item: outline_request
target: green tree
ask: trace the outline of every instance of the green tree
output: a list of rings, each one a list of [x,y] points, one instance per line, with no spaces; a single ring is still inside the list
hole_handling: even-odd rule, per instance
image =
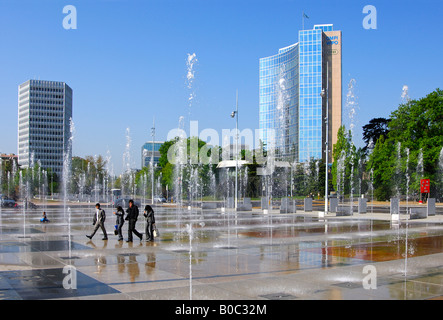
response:
[[[209,174],[210,170],[214,171],[217,164],[204,164],[200,162],[203,156],[211,157],[215,149],[215,154],[221,155],[220,148],[216,146],[206,149],[202,149],[207,143],[196,137],[190,137],[186,139],[186,151],[185,162],[187,165],[183,167],[183,182],[182,189],[186,196],[188,196],[191,189],[203,196],[212,193]],[[174,173],[176,165],[169,162],[168,156],[168,152],[175,144],[179,142],[179,138],[177,137],[164,143],[159,149],[160,154],[159,165],[161,168],[163,190],[165,191],[167,184],[169,192],[173,192],[174,190],[176,180]],[[189,183],[192,181],[198,181],[198,186],[193,186]],[[206,155],[203,154],[203,150],[207,151]],[[195,150],[191,151],[194,147],[198,148]],[[195,178],[191,180],[191,174]]]
[[[371,119],[367,125],[363,126],[363,141],[365,142],[365,146],[363,150],[366,154],[371,144],[373,148],[380,137],[382,135],[386,137],[389,131],[388,126],[390,120],[385,118],[375,118]]]
[[[375,147],[368,163],[369,168],[373,169],[374,191],[374,197],[381,201],[387,200],[391,197],[392,193],[392,181],[391,181],[394,171],[394,167],[392,164],[393,159],[390,155],[395,154],[395,148],[393,144],[386,141],[383,135],[377,140]]]
[[[79,194],[80,192],[84,194],[91,194],[96,186],[97,185],[102,186],[104,178],[108,178],[108,174],[106,170],[106,166],[107,162],[101,155],[95,157],[89,155],[84,158],[78,157],[73,157],[72,162],[71,168],[70,191],[73,194]]]
[[[437,89],[420,100],[413,100],[399,106],[391,115],[388,127],[389,131],[388,136],[378,140],[373,152],[370,156],[368,170],[374,170],[374,187],[379,200],[386,199],[400,190],[403,194],[406,190],[405,184],[408,179],[401,179],[397,177],[406,176],[410,177],[409,193],[419,193],[419,179],[430,178],[432,187],[438,180],[438,163],[439,155],[443,146],[443,90]],[[436,189],[431,187],[431,196],[436,196]],[[406,160],[409,153],[409,161]]]

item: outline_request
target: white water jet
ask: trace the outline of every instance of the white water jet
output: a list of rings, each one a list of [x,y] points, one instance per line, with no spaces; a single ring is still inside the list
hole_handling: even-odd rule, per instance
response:
[[[370,172],[371,182],[370,180],[371,197],[371,212],[373,215],[374,203],[374,190],[373,179],[374,173],[373,168],[371,168]],[[372,219],[371,221],[371,227],[372,225]]]
[[[275,90],[277,94],[277,100],[276,111],[278,120],[277,135],[277,153],[280,158],[287,154],[286,138],[287,128],[287,115],[286,108],[288,97],[286,86],[286,80],[287,74],[285,70],[287,65],[282,65],[279,72],[279,79],[276,85]]]
[[[355,134],[354,130],[357,124],[357,120],[356,118],[357,112],[359,108],[355,91],[356,91],[356,81],[353,77],[349,82],[348,87],[348,91],[346,97],[345,111],[347,114],[348,118],[348,122],[349,122],[347,126],[351,132],[351,135],[353,139],[355,135]]]
[[[188,88],[191,89],[193,82],[195,78],[195,73],[194,66],[198,60],[197,61],[196,53],[189,54],[188,52],[187,59],[187,64],[186,62],[187,70],[187,78]],[[190,99],[192,98],[191,96]]]
[[[420,182],[420,180],[423,179],[424,173],[423,154],[423,151],[420,147],[420,150],[417,157],[417,165],[416,170],[417,180],[419,184]]]
[[[26,216],[27,198],[27,194],[26,189],[27,189],[23,179],[23,172],[21,171],[19,171],[19,193],[23,200],[23,206],[22,204],[23,210],[23,238],[27,237],[26,236]]]
[[[188,233],[189,239],[189,300],[192,300],[192,295],[193,291],[192,286],[192,242],[194,235],[194,231],[192,226],[192,222],[188,223],[190,224],[186,224],[186,232]]]
[[[178,125],[179,135],[175,138],[177,139],[176,143],[172,146],[175,157],[174,174],[174,202],[176,203],[177,229],[178,230],[177,235],[179,236],[181,233],[181,219],[183,203],[183,193],[184,171],[187,160],[186,158],[187,148],[187,143],[185,134],[184,129],[184,117],[180,116]]]
[[[402,90],[401,99],[403,104],[406,104],[410,102],[409,91],[409,87],[406,85],[405,84],[402,88]]]
[[[405,170],[406,182],[406,212],[408,212],[409,208],[409,186],[410,182],[409,169],[409,164],[410,152],[409,148],[406,148],[406,166]]]
[[[4,160],[0,159],[0,193],[3,197],[3,167],[2,165],[3,161]],[[0,220],[2,217],[2,202],[0,198]],[[0,224],[1,226],[1,222]]]
[[[63,170],[62,176],[63,194],[63,200],[64,216],[66,219],[66,214],[68,214],[68,234],[69,236],[68,241],[69,245],[71,240],[70,238],[71,226],[71,212],[70,208],[67,209],[68,194],[69,182],[71,178],[72,170],[72,150],[75,131],[74,123],[71,117],[70,122],[70,134],[67,145],[67,149],[64,153]]]
[[[123,170],[121,186],[122,184],[122,197],[126,195],[127,196],[131,195],[133,191],[132,181],[131,174],[131,166],[133,165],[132,161],[131,152],[132,141],[130,133],[130,129],[129,126],[126,130],[126,139],[125,150],[123,154]]]
[[[187,87],[190,91],[188,99],[188,113],[189,119],[188,119],[190,122],[191,113],[191,109],[193,102],[195,98],[195,93],[193,89],[193,85],[195,78],[195,66],[198,61],[195,53],[189,54],[188,52],[187,57],[186,63],[187,69],[187,73],[186,77]]]
[[[401,157],[402,159],[401,152],[401,142],[398,142],[396,146],[397,154],[396,173],[395,179],[396,191],[396,195],[398,199],[400,199],[401,191]]]
[[[340,157],[337,161],[337,194],[338,200],[340,203],[340,198],[343,198],[344,201],[344,185],[345,165],[346,154],[345,150],[342,150]]]
[[[350,210],[352,216],[353,214],[354,196],[354,155],[352,152],[351,159],[351,166],[350,185]]]
[[[441,197],[441,196],[443,192],[443,147],[440,152],[439,159],[438,170],[438,174],[440,186],[439,191],[440,192],[439,196]]]

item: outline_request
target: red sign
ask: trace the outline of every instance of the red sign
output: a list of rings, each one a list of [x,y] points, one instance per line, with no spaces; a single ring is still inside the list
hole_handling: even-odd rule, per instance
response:
[[[421,179],[420,183],[421,189],[421,193],[430,193],[430,179]]]

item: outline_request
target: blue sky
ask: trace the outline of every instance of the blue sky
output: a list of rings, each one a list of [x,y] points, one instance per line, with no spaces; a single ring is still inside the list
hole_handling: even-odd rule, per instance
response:
[[[17,154],[17,86],[28,79],[65,81],[74,90],[74,156],[106,155],[109,149],[115,172],[121,171],[126,141],[126,128],[130,128],[132,144],[131,155],[134,167],[140,167],[140,149],[144,142],[151,139],[150,132],[154,116],[156,123],[156,139],[165,139],[169,130],[177,127],[180,116],[199,121],[199,129],[212,128],[221,133],[222,129],[235,128],[235,123],[229,116],[235,105],[235,93],[239,91],[239,128],[258,129],[259,81],[259,58],[276,54],[279,48],[298,42],[298,32],[302,27],[302,11],[311,18],[305,20],[305,29],[312,28],[314,24],[333,23],[334,29],[343,31],[343,94],[345,102],[347,85],[353,77],[356,81],[356,91],[358,106],[356,124],[359,128],[375,117],[388,117],[401,101],[402,86],[408,84],[410,97],[417,100],[437,88],[443,88],[442,43],[441,38],[443,2],[439,0],[410,1],[384,0],[234,0],[0,0],[0,105],[2,124],[0,136],[0,152]],[[189,90],[186,83],[186,61],[188,53],[196,53],[198,61],[192,90],[195,95],[192,106],[188,106]],[[65,5],[74,5],[77,10],[77,30],[64,30],[62,22],[65,16],[62,11]],[[362,11],[365,5],[374,5],[377,9],[377,30],[367,30],[361,25],[365,15]],[[361,144],[361,130],[357,129],[355,140],[357,145]]]

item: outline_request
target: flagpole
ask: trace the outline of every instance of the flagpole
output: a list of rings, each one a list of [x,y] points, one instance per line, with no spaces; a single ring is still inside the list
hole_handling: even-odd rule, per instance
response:
[[[304,12],[303,10],[302,17],[302,27],[304,31],[305,29],[304,24],[305,18],[308,18],[309,20],[309,16],[307,16]]]
[[[302,17],[302,30],[304,30],[304,21],[305,15],[303,10]]]

